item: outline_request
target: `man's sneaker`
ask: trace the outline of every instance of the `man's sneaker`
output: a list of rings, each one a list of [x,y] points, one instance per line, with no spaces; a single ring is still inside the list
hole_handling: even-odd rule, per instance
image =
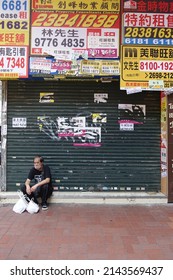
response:
[[[45,210],[43,211],[48,210],[48,208],[47,203],[43,203],[42,208],[42,210]]]

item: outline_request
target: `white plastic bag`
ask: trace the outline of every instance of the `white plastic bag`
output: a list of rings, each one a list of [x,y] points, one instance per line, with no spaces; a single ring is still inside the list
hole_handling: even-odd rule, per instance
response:
[[[19,200],[17,201],[13,207],[13,211],[16,213],[20,213],[19,214],[23,213],[26,209],[28,205],[29,202],[26,200],[26,197],[20,190],[17,192],[19,196]]]
[[[27,211],[31,214],[37,213],[39,210],[39,205],[37,204],[32,200],[31,199],[27,206],[26,211]]]

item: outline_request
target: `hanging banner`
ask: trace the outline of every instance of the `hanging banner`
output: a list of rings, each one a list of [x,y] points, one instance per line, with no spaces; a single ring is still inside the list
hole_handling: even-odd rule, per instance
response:
[[[173,32],[172,15],[168,14],[148,13],[128,13],[128,12],[123,14],[123,25],[122,23],[123,28],[122,33],[122,44],[139,45],[166,45],[170,46],[173,45]]]
[[[30,0],[8,0],[4,1],[1,1],[0,6],[0,79],[21,78],[28,78],[28,58],[29,52],[28,54],[29,44],[29,38],[30,22],[29,24],[30,16]]]
[[[85,13],[47,12],[32,12],[32,19],[31,42],[31,55],[50,55],[58,58],[61,51],[68,59],[72,60],[73,52],[79,50],[84,52],[85,56],[95,58],[95,57],[114,58],[119,58],[119,29],[120,25],[119,14],[107,14]]]
[[[136,12],[140,12],[146,13],[144,12],[155,13],[173,13],[173,9],[172,0],[156,0],[158,1],[153,0],[147,1],[149,0],[121,0],[122,2],[121,1],[122,12],[128,12],[126,11]]]
[[[146,46],[140,47],[136,46],[132,47],[126,46],[122,46],[121,75],[121,79],[120,84],[121,90],[130,87],[140,87],[146,89],[160,90],[164,88],[173,88],[173,48],[169,47],[156,47]]]
[[[86,0],[80,1],[82,0],[77,0],[73,1],[69,0],[62,1],[58,0],[32,0],[32,9],[35,10],[46,10],[65,11],[80,11],[84,12],[88,11],[95,12],[110,12],[108,11],[115,12],[119,12],[120,10],[120,0],[105,0],[107,1],[101,0],[95,0],[97,1],[90,0]]]

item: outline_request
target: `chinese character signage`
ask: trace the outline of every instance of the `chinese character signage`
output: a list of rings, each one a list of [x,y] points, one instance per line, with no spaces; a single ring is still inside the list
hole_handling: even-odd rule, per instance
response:
[[[28,65],[29,33],[30,8],[30,0],[3,0],[0,4],[0,79],[21,78],[28,78]]]
[[[120,74],[120,70],[119,61],[97,60],[82,60],[81,63],[81,74],[101,75],[103,76],[106,75],[118,76]]]
[[[173,50],[171,47],[173,44],[173,2],[170,0],[157,0],[159,1],[151,0],[121,0],[122,14],[122,34],[121,38],[122,48],[121,73],[120,84],[121,89],[135,88],[159,90],[172,88],[173,84],[173,78],[172,73],[173,69],[172,61],[173,57],[172,54]]]
[[[26,128],[27,126],[27,119],[22,117],[14,118],[16,117],[12,118],[12,127],[15,128]]]
[[[145,12],[154,13],[173,13],[173,4],[172,0],[156,0],[158,1],[152,0],[122,0],[122,11],[127,12],[127,11],[145,13]]]
[[[159,90],[161,87],[168,88],[173,87],[173,48],[169,47],[141,46],[142,47],[134,46],[122,46],[121,74],[121,78],[120,85],[121,89],[130,87],[141,86],[141,88],[147,89],[147,88]]]
[[[97,1],[89,0],[82,0],[84,1],[78,0],[73,1],[71,0],[62,0],[64,1],[58,0],[32,0],[32,9],[35,10],[47,10],[66,11],[75,11],[73,12],[79,11],[86,12],[84,11],[97,12],[110,12],[108,11],[115,12],[119,12],[120,10],[120,0],[105,0],[107,1],[101,0],[95,0]]]
[[[124,13],[123,18],[123,28],[122,32],[123,44],[138,45],[166,45],[170,46],[173,45],[173,15],[167,14],[145,13]]]
[[[50,12],[32,12],[32,21],[31,44],[31,55],[51,55],[59,58],[59,54],[63,52],[65,56],[60,58],[65,60],[65,57],[72,60],[76,53],[82,52],[79,56],[86,58],[119,58],[119,26],[120,22],[119,18],[119,14],[110,14],[84,13]]]

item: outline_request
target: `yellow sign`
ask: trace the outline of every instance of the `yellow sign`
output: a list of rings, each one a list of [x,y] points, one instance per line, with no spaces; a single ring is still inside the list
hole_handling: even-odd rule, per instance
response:
[[[0,45],[3,46],[7,45],[16,46],[25,46],[29,44],[29,22],[25,22],[26,26],[28,26],[28,28],[24,29],[26,30],[22,29],[23,23],[22,21],[11,21],[10,24],[14,26],[17,22],[19,27],[20,25],[20,29],[19,30],[15,29],[16,28],[10,30],[7,28],[6,27],[4,32],[4,30],[0,30]],[[8,25],[8,23],[10,22],[6,21],[6,25]]]
[[[88,60],[82,60],[81,63],[81,74],[90,75],[99,75],[100,71],[100,62],[98,61],[92,60],[94,61]]]
[[[30,0],[26,1],[1,1],[3,2],[0,8],[0,45],[3,46],[7,45],[16,46],[28,46],[29,44],[30,19]]]
[[[120,65],[119,61],[106,60],[102,60],[101,62],[100,71],[100,75],[114,75],[112,76],[120,75]]]
[[[78,0],[73,1],[69,0],[62,1],[54,0],[32,0],[32,9],[35,10],[45,10],[64,11],[79,11],[88,12],[86,11],[95,12],[99,11],[106,12],[111,12],[111,13],[120,11],[120,0],[106,0],[108,1],[100,0],[95,0],[97,1],[89,0],[82,0],[84,1]]]
[[[87,75],[110,76],[116,76],[120,74],[120,67],[119,61],[100,60],[82,60],[81,63],[81,69],[80,73],[83,74]]]
[[[168,88],[173,87],[173,48],[169,47],[141,46],[143,47],[135,46],[122,46],[121,75],[121,80],[120,85],[121,89],[132,87],[140,87],[145,89],[150,88],[148,89],[154,88],[152,89],[158,90],[161,88]],[[156,82],[150,82],[154,80]]]
[[[28,66],[29,46],[30,24],[30,0],[26,1],[26,0],[11,0],[6,1],[1,1],[0,10],[0,79],[5,79],[28,78]]]

